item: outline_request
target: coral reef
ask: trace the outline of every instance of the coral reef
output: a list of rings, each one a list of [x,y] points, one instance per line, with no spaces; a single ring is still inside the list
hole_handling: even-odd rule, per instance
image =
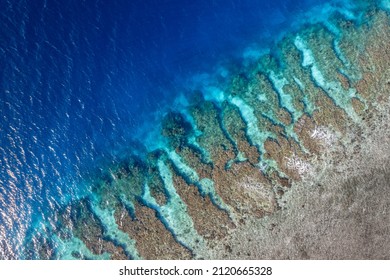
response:
[[[390,76],[390,35],[389,14],[374,2],[367,2],[362,9],[359,5],[347,14],[335,12],[326,20],[305,26],[295,33],[288,34],[275,46],[274,55],[264,55],[255,64],[243,68],[216,91],[218,98],[206,100],[199,91],[182,111],[167,113],[163,121],[161,134],[167,141],[167,145],[144,156],[132,158],[109,172],[108,178],[95,186],[90,198],[71,204],[60,216],[61,230],[53,228],[51,234],[58,235],[57,244],[53,244],[52,258],[173,259],[206,258],[273,258],[278,259],[389,258],[390,200],[384,195],[388,192],[390,177],[388,168],[390,141],[388,129]]]

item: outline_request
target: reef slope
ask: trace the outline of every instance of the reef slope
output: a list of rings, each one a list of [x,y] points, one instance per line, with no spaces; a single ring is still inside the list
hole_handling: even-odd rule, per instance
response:
[[[224,84],[195,92],[184,108],[166,113],[162,125],[161,136],[164,140],[159,148],[130,158],[114,167],[93,188],[90,196],[70,205],[57,215],[57,225],[34,238],[26,258],[40,258],[185,259],[191,258],[254,259],[386,259],[390,258],[390,200],[387,195],[390,186],[389,151],[390,25],[388,12],[374,2],[354,5],[349,11],[334,8],[327,13],[327,18],[302,27],[299,31],[286,35],[269,54],[231,76]]]

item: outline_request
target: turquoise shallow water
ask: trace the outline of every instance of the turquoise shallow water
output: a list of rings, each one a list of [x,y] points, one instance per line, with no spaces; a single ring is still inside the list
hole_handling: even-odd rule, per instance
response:
[[[69,212],[70,221],[88,223],[88,219],[98,219],[104,230],[105,238],[122,249],[129,258],[138,258],[133,240],[119,229],[111,209],[102,207],[108,198],[95,189],[99,182],[119,179],[110,172],[131,159],[129,155],[137,154],[142,160],[148,151],[168,149],[167,140],[161,136],[160,129],[164,114],[170,110],[182,111],[189,118],[185,121],[193,125],[192,117],[184,112],[194,89],[200,90],[205,99],[218,103],[226,99],[222,90],[231,76],[255,63],[261,54],[268,52],[273,43],[287,33],[298,29],[306,22],[324,21],[334,11],[347,18],[356,16],[355,1],[272,1],[243,1],[218,1],[189,2],[177,1],[119,1],[112,3],[67,1],[38,1],[16,4],[12,1],[1,1],[0,23],[2,27],[1,39],[1,96],[0,199],[0,258],[73,258],[77,250],[81,256],[104,258],[108,255],[92,256],[85,244],[68,230],[62,216]],[[192,240],[201,239],[186,215],[186,209],[173,187],[171,171],[163,161],[157,161],[156,170],[162,179],[169,202],[162,207],[144,188],[143,203],[159,213],[159,218],[180,244],[190,249]],[[214,192],[212,181],[202,180],[172,151],[168,156],[188,181],[198,184],[203,193],[209,195],[220,209],[228,208]],[[250,107],[237,97],[230,102],[238,107],[244,120],[250,124],[255,117]],[[264,135],[254,127],[248,130],[249,140],[261,150]],[[69,206],[86,197],[88,212],[94,213],[94,217],[88,217]],[[209,160],[208,151],[193,140],[192,147],[202,155],[204,163]],[[289,110],[289,98],[281,93],[282,105]],[[305,54],[305,46],[296,41],[297,47]],[[133,205],[127,204],[127,209],[131,214]],[[334,101],[342,104],[346,102],[340,99]]]

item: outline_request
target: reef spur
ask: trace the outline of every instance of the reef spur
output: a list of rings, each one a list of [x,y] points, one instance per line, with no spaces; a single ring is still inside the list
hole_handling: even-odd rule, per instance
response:
[[[136,153],[109,170],[106,175],[93,185],[90,195],[78,201],[74,201],[55,214],[55,224],[36,234],[26,246],[25,258],[61,259],[346,259],[390,259],[390,253],[390,132],[389,128],[390,48],[389,1],[351,1],[349,8],[328,7],[318,19],[303,25],[297,30],[284,35],[268,54],[231,74],[224,81],[202,87],[195,91],[181,108],[167,112],[162,121],[156,148],[147,147],[145,153]]]

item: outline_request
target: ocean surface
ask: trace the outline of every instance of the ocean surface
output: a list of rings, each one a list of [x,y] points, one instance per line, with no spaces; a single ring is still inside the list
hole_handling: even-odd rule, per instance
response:
[[[151,136],[158,132],[159,122],[163,113],[180,105],[194,88],[201,88],[217,75],[223,77],[256,59],[284,34],[306,20],[307,12],[319,5],[349,1],[289,0],[204,0],[194,1],[180,0],[84,1],[60,0],[12,1],[0,0],[0,211],[0,259],[31,258],[25,251],[26,243],[38,232],[55,223],[55,213],[71,201],[76,201],[91,192],[91,186],[95,179],[133,152],[152,149],[156,144]]]

